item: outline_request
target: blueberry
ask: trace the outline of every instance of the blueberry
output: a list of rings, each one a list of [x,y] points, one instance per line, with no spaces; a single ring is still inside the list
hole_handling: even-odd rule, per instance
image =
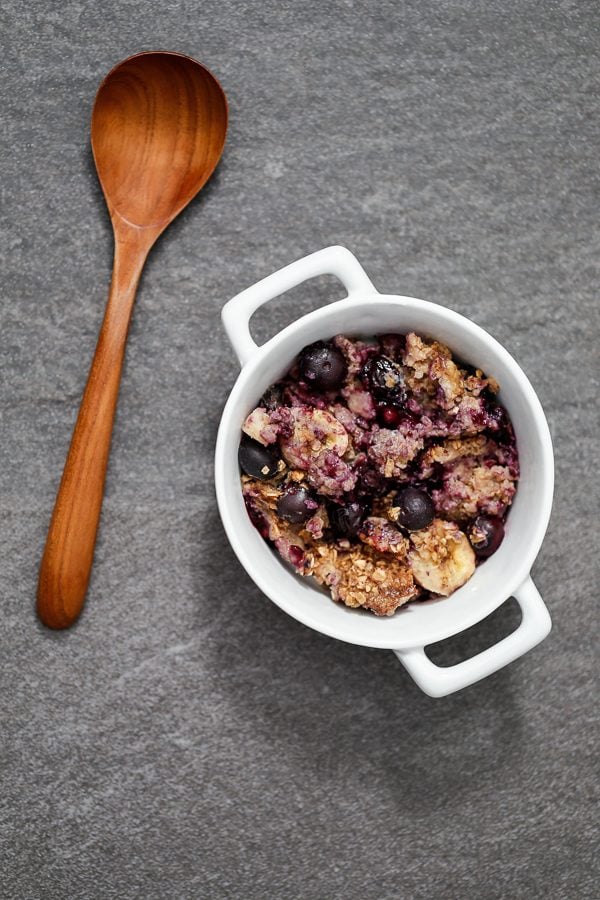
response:
[[[431,524],[435,515],[434,503],[428,493],[424,490],[408,486],[400,489],[396,494],[392,504],[394,509],[398,509],[397,523],[402,527],[410,531],[420,530]]]
[[[362,371],[362,377],[376,400],[382,402],[398,406],[404,405],[406,399],[406,393],[404,385],[404,375],[401,366],[385,356],[379,355],[368,360]]]
[[[469,531],[469,539],[477,556],[481,558],[486,558],[492,555],[499,547],[504,537],[504,526],[502,520],[498,517],[478,516],[473,523]]]
[[[281,384],[273,384],[263,394],[259,401],[258,406],[266,409],[272,411],[278,407],[284,405],[284,392]]]
[[[378,404],[376,409],[377,415],[377,419],[381,426],[385,428],[392,429],[397,428],[403,418],[402,412],[398,407],[385,404]]]
[[[268,539],[270,531],[269,524],[265,516],[260,511],[256,509],[248,499],[246,499],[245,503],[248,514],[251,521],[254,526],[259,532],[263,538]]]
[[[495,440],[499,443],[503,444],[510,443],[513,434],[510,420],[506,411],[503,406],[493,401],[487,401],[485,408],[485,425],[493,434]]]
[[[299,524],[303,523],[312,516],[318,507],[318,503],[312,493],[303,487],[297,486],[295,487],[289,487],[281,496],[278,501],[276,509],[278,516],[288,522],[295,524]]]
[[[267,480],[275,475],[278,471],[278,463],[280,458],[275,447],[267,447],[243,434],[238,453],[238,458],[240,466],[245,473],[260,480]]]
[[[366,507],[361,503],[354,501],[343,505],[332,504],[329,506],[328,513],[331,526],[336,535],[343,538],[353,538],[357,537],[363,520],[366,515]]]
[[[408,410],[397,405],[393,405],[385,403],[378,403],[376,407],[377,420],[381,427],[389,429],[394,429],[399,427],[401,423],[416,425],[419,423],[418,417]]]
[[[317,391],[329,391],[336,390],[342,386],[347,373],[347,367],[345,359],[341,351],[332,344],[319,341],[304,348],[301,352],[299,358],[299,370],[301,379]]]
[[[499,404],[492,402],[488,402],[486,405],[486,410],[488,421],[488,426],[491,430],[502,431],[508,427],[509,422],[506,410]]]

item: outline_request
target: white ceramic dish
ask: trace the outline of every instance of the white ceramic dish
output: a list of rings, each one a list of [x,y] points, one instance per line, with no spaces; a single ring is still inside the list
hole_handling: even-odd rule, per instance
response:
[[[547,636],[551,626],[549,614],[529,575],[545,534],[551,510],[553,490],[553,455],[550,435],[542,407],[528,379],[508,352],[482,328],[455,312],[435,304],[410,297],[379,294],[354,256],[344,247],[330,247],[295,262],[255,284],[229,301],[222,311],[223,324],[242,367],[223,412],[216,445],[215,478],[217,499],[224,527],[238,559],[259,588],[284,611],[311,628],[350,643],[393,650],[421,688],[432,697],[444,696],[479,680],[524,654]],[[508,410],[516,432],[521,470],[519,487],[507,519],[505,539],[497,552],[480,566],[468,582],[448,598],[428,603],[411,605],[384,619],[333,602],[312,580],[298,577],[281,562],[250,522],[242,499],[237,458],[242,421],[268,386],[282,376],[302,347],[318,339],[327,339],[339,333],[352,336],[413,331],[445,342],[457,356],[494,376],[501,385],[500,400]],[[249,320],[258,307],[304,281],[324,273],[338,276],[348,296],[298,319],[259,348],[250,336]],[[522,609],[522,621],[513,633],[474,657],[450,667],[437,667],[426,655],[423,647],[456,634],[483,619],[512,595]]]

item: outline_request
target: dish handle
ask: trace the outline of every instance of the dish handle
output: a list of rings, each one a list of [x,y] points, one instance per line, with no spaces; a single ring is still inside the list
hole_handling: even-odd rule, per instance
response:
[[[258,348],[249,331],[249,321],[256,310],[265,303],[307,280],[321,275],[332,274],[341,281],[349,297],[364,292],[374,292],[375,288],[357,259],[347,248],[340,246],[330,246],[298,260],[275,272],[240,293],[226,303],[222,311],[222,320],[224,328],[241,365],[244,366]]]
[[[496,644],[473,657],[453,666],[441,667],[432,663],[426,655],[423,646],[394,651],[411,676],[422,690],[431,697],[440,697],[445,696],[476,682],[498,670],[519,657],[543,640],[548,634],[551,628],[551,620],[547,609],[532,580],[530,576],[513,594],[522,610],[522,620],[516,630]]]

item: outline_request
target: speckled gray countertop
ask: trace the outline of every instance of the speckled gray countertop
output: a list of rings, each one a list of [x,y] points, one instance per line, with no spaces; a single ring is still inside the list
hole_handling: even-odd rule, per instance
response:
[[[592,857],[598,812],[593,756],[596,728],[593,651],[597,641],[598,557],[588,526],[598,510],[597,393],[599,227],[598,126],[600,15],[597,3],[465,0],[453,2],[237,2],[233,0],[31,3],[4,0],[1,16],[1,266],[0,385],[1,687],[0,894],[8,898],[162,898],[407,898],[527,898],[597,898],[599,884]],[[488,680],[442,701],[420,693],[391,653],[346,646],[303,628],[260,595],[236,561],[220,527],[213,491],[212,454],[220,412],[236,375],[235,359],[220,326],[219,309],[230,296],[287,262],[332,242],[355,251],[379,289],[429,298],[470,316],[507,346],[528,374],[547,412],[556,446],[557,480],[554,514],[533,574],[553,616],[554,630],[542,646]],[[99,80],[122,56],[156,47],[187,51],[216,71],[231,102],[231,123],[224,160],[211,184],[159,242],[144,274],[130,337],[95,565],[85,613],[71,632],[50,634],[33,615],[37,571],[50,513],[107,293],[112,238],[88,147],[89,112]],[[259,313],[255,331],[262,339],[292,318],[340,294],[333,279],[320,279]],[[518,621],[509,603],[481,626],[433,651],[434,659],[449,662],[497,640]]]

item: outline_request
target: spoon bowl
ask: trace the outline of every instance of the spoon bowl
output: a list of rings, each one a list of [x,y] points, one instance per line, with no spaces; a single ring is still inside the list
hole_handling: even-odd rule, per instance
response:
[[[222,154],[227,128],[227,104],[221,85],[207,69],[192,58],[172,52],[145,52],[128,58],[113,68],[100,85],[93,109],[91,131],[93,155],[114,231],[114,260],[112,280],[106,310],[53,511],[41,566],[38,587],[38,615],[51,628],[67,628],[80,616],[91,571],[127,334],[139,279],[149,251],[160,234],[207,182]]]
[[[99,88],[92,113],[91,140],[95,164],[110,212],[116,213],[132,225],[143,227],[161,225],[165,227],[190,201],[210,177],[222,154],[227,126],[227,104],[222,88],[212,74],[197,61],[179,54],[163,52],[148,52],[131,57],[117,65],[106,77]]]

